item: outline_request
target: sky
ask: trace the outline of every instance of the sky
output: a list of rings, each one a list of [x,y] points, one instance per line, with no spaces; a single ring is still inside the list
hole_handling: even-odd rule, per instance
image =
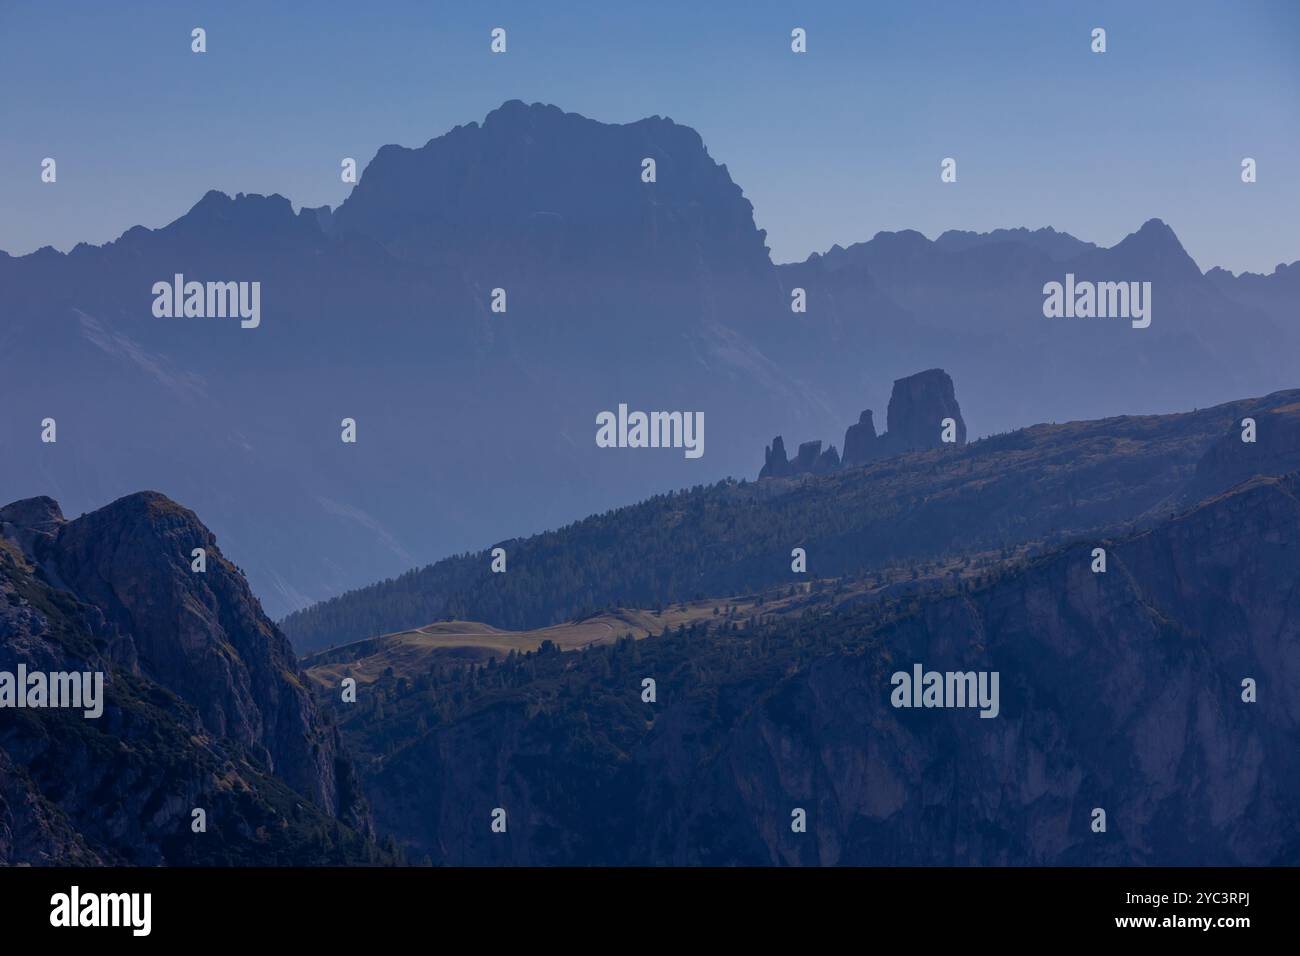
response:
[[[880,230],[916,229],[933,238],[944,230],[1050,226],[1108,246],[1156,216],[1170,224],[1200,266],[1265,272],[1300,255],[1300,0],[1024,0],[803,0],[680,0],[527,2],[143,0],[121,3],[0,0],[0,249],[13,254],[112,240],[133,225],[162,226],[182,215],[209,190],[286,195],[296,206],[339,205],[350,189],[338,176],[342,157],[355,157],[361,169],[384,143],[417,146],[512,99],[549,103],[608,123],[658,114],[695,128],[751,201],[777,263],[869,238]],[[938,167],[945,156],[957,159],[957,183],[941,184]],[[507,53],[495,56],[488,48],[493,27],[507,30]],[[208,53],[190,52],[192,28],[207,30]],[[806,29],[808,53],[791,53],[790,30]],[[1241,183],[1242,158],[1257,160],[1258,182]],[[58,182],[40,182],[43,158],[56,158]],[[1094,27],[1107,30],[1107,53],[1089,49]]]

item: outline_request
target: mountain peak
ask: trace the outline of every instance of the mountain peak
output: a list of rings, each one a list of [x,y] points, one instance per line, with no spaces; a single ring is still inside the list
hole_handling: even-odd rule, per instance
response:
[[[535,122],[547,119],[557,119],[567,115],[578,116],[578,114],[567,114],[556,105],[537,102],[529,104],[519,99],[509,99],[486,115],[482,125],[485,128],[498,125],[517,125],[521,123]]]
[[[1145,266],[1166,274],[1179,274],[1189,278],[1200,275],[1200,269],[1186,251],[1172,228],[1159,218],[1150,218],[1135,232],[1130,234],[1106,252],[1125,258],[1134,258],[1142,261]]]
[[[29,559],[37,560],[36,540],[48,540],[56,534],[65,520],[59,504],[47,495],[17,501],[0,508],[0,537],[14,542]]]
[[[1134,232],[1121,241],[1122,244],[1131,240],[1139,241],[1147,246],[1163,245],[1174,246],[1181,250],[1182,245],[1173,229],[1162,220],[1158,218],[1151,218],[1146,221]]]
[[[64,519],[58,501],[45,495],[31,498],[18,500],[0,508],[0,524],[11,524],[24,527],[62,523]]]
[[[1182,251],[1183,247],[1174,230],[1160,218],[1152,218],[1145,221],[1138,230],[1126,238],[1140,241],[1149,247],[1158,247],[1162,246]]]
[[[238,568],[220,553],[214,536],[192,511],[155,490],[126,495],[95,511],[60,525],[54,540],[41,548],[45,571],[86,602],[98,607],[123,636],[128,634],[147,676],[192,703],[210,732],[240,741],[297,790],[333,814],[341,802],[336,786],[335,740],[298,680],[291,647],[265,615]],[[200,548],[205,562],[201,571],[191,564]]]
[[[755,227],[752,206],[724,168],[711,158],[698,132],[658,116],[624,124],[602,122],[543,103],[526,104],[515,98],[489,113],[481,124],[459,126],[416,149],[385,145],[368,165],[355,189],[334,215],[340,231],[368,236],[400,255],[421,259],[467,261],[478,255],[531,267],[541,260],[582,262],[584,266],[693,274],[703,265],[710,270],[765,269],[770,265],[762,231]]]
[[[222,191],[213,189],[207,192],[189,211],[184,218],[215,219],[229,219],[239,217],[255,217],[263,219],[276,219],[293,216],[292,204],[289,199],[278,193],[267,195],[240,192],[233,197]]]
[[[1144,222],[1137,232],[1138,234],[1161,235],[1167,237],[1176,237],[1171,227],[1166,224],[1163,220],[1157,217],[1152,217]]]
[[[163,493],[151,490],[144,490],[123,496],[104,506],[96,513],[108,516],[150,516],[155,517],[167,515],[178,515],[185,523],[195,528],[203,528],[202,524],[194,513],[176,502]]]

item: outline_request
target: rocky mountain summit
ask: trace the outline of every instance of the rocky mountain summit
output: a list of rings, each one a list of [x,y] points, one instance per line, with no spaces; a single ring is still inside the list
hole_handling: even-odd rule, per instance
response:
[[[0,507],[0,673],[102,673],[104,712],[96,719],[65,708],[0,708],[0,807],[0,862],[58,863],[309,862],[365,858],[371,824],[335,728],[308,693],[288,641],[264,614],[239,570],[222,555],[211,532],[189,511],[157,493],[131,495],[89,514],[67,521],[53,498],[39,497]],[[207,831],[191,830],[195,808],[205,811]],[[194,549],[203,549],[206,567],[193,570]]]
[[[583,270],[662,273],[697,270],[703,254],[714,271],[760,273],[770,268],[764,232],[755,227],[752,207],[725,168],[710,157],[699,132],[657,115],[626,124],[607,124],[546,104],[509,100],[477,122],[459,126],[416,149],[385,145],[368,165],[357,187],[333,215],[333,227],[345,234],[366,236],[418,257],[465,264],[483,256],[501,265],[510,262],[529,268],[542,260],[550,267],[577,263]],[[646,159],[665,172],[649,183],[641,179]]]
[[[850,426],[845,435],[842,458],[833,444],[823,453],[820,440],[802,443],[794,460],[788,460],[782,436],[777,436],[765,452],[765,462],[758,478],[787,477],[802,474],[826,474],[839,468],[864,465],[876,460],[911,451],[919,451],[941,446],[945,419],[952,419],[956,445],[966,444],[966,426],[956,399],[952,379],[943,369],[933,368],[895,381],[887,411],[888,431],[878,436],[875,431],[872,409],[863,410],[857,423]]]

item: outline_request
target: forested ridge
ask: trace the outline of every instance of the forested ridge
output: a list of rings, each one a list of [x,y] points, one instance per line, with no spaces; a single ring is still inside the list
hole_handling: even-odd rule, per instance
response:
[[[1122,527],[1159,512],[1184,488],[1209,443],[1225,435],[1244,409],[1278,405],[1295,393],[1280,393],[1178,415],[1130,417],[1032,427],[964,445],[902,455],[836,474],[754,482],[729,480],[662,495],[527,538],[499,542],[507,556],[507,573],[492,574],[490,551],[459,555],[332,599],[287,617],[281,625],[300,653],[446,619],[477,620],[510,630],[546,626],[612,606],[653,608],[671,602],[752,591],[791,580],[791,549],[805,548],[810,577],[855,574],[902,562],[1064,540],[1081,533]]]

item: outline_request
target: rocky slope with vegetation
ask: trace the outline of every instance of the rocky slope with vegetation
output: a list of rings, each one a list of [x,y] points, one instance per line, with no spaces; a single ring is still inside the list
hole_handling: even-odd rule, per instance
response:
[[[0,862],[42,864],[292,864],[372,862],[393,858],[374,843],[370,815],[335,728],[313,700],[285,638],[264,615],[238,570],[222,556],[211,534],[192,513],[158,494],[142,492],[68,522],[52,499],[28,499],[0,509],[0,672],[86,672],[103,674],[103,714],[89,719],[79,708],[0,708]],[[191,551],[207,549],[206,571],[191,571]],[[194,809],[204,810],[206,831],[195,832]]]
[[[398,834],[409,855],[438,863],[483,864],[1292,864],[1300,862],[1300,819],[1290,798],[1300,780],[1294,741],[1300,714],[1300,641],[1293,609],[1300,600],[1300,476],[1255,478],[1130,535],[1060,547],[1031,559],[1011,561],[982,580],[970,579],[906,597],[850,602],[735,620],[702,620],[654,637],[565,654],[552,645],[470,666],[444,659],[370,684],[344,727],[361,752],[380,828]],[[939,670],[1000,672],[1000,713],[987,721],[970,709],[897,710],[890,705],[891,673],[917,663]],[[488,823],[495,808],[507,811],[508,832],[494,834]],[[1092,572],[1093,544],[1108,550],[1108,571]],[[791,830],[793,810],[806,811],[807,833]],[[1258,683],[1258,701],[1244,699],[1246,678]],[[656,701],[643,699],[645,678],[656,681]],[[1108,815],[1104,833],[1092,828],[1097,808]]]

